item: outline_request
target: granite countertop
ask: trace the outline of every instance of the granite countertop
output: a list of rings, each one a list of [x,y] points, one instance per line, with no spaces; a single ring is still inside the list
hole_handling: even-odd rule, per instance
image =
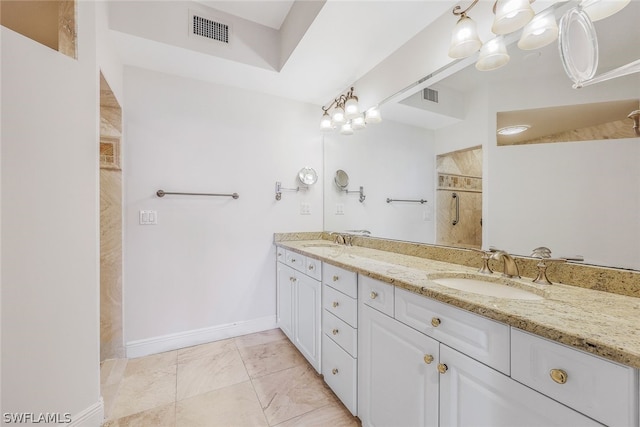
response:
[[[640,368],[640,298],[638,298],[562,284],[539,285],[526,278],[511,280],[511,285],[528,290],[544,297],[540,300],[519,300],[491,297],[457,290],[436,284],[432,279],[449,275],[477,277],[477,269],[455,264],[358,246],[335,245],[326,240],[276,241],[277,246],[392,284],[396,286],[509,325],[628,366]],[[502,280],[499,273],[494,273],[491,280]]]

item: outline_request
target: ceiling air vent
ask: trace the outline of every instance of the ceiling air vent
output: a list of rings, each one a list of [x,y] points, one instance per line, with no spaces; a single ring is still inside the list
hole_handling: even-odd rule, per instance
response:
[[[424,90],[423,88],[423,99],[429,101],[436,103],[438,103],[438,91],[429,88],[425,88]]]
[[[227,44],[229,43],[229,32],[230,28],[229,25],[193,14],[192,17],[192,34],[221,42]]]

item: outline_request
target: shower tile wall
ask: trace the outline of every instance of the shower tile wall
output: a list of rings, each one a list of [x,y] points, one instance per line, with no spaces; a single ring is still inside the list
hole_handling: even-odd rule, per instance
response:
[[[436,243],[449,246],[468,247],[480,248],[482,244],[482,148],[469,149],[445,154],[437,157],[438,186],[436,198],[437,210],[436,221],[437,219]],[[456,203],[459,203],[459,210],[458,223],[453,226],[453,221],[456,217]],[[452,197],[455,192],[456,198]]]
[[[100,288],[100,361],[124,357],[122,313],[122,174],[119,155],[122,129],[121,109],[106,81],[101,76],[100,107],[101,124],[100,131]]]

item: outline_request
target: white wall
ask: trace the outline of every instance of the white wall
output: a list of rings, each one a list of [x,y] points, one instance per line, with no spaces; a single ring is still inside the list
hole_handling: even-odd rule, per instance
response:
[[[325,218],[324,229],[332,231],[343,231],[353,229],[366,229],[377,237],[434,243],[435,237],[434,205],[435,201],[435,158],[432,132],[422,129],[386,120],[348,136],[332,133],[325,134]],[[346,194],[340,191],[334,183],[335,172],[339,169],[346,171],[350,178],[349,191],[358,190],[360,185],[364,187],[365,201],[360,204],[358,194]],[[386,198],[399,199],[427,199],[427,204],[398,202],[386,203]],[[343,214],[336,214],[338,205],[342,205]]]
[[[248,322],[248,329],[273,328],[275,320],[275,265],[274,232],[322,230],[322,139],[317,127],[321,112],[318,107],[238,89],[127,67],[125,71],[125,177],[125,274],[124,278],[125,334],[128,355],[137,355],[218,338],[244,330],[242,322]],[[275,201],[275,181],[281,181],[285,187],[295,187],[297,171],[304,166],[314,167],[321,179],[309,192],[284,192],[281,201]],[[154,196],[158,189],[182,192],[239,193],[240,199],[188,196]],[[158,225],[139,225],[139,210],[155,210],[158,214]],[[299,215],[302,201],[310,203],[311,215]],[[225,325],[242,323],[228,331]]]
[[[99,385],[98,262],[98,110],[94,4],[90,2],[78,2],[78,61],[70,58],[2,27],[2,127],[1,177],[2,189],[2,272],[2,412],[47,412],[70,413],[75,422],[98,426],[102,416]]]

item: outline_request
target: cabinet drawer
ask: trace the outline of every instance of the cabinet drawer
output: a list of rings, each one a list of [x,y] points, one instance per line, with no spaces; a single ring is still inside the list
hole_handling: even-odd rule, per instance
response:
[[[333,314],[347,323],[352,327],[357,328],[357,300],[350,297],[326,285],[323,285],[323,299],[322,297],[323,304],[323,308]]]
[[[320,281],[322,276],[322,262],[318,260],[309,257],[305,257],[305,266],[304,273],[313,278]]]
[[[290,266],[299,271],[304,271],[305,261],[305,256],[285,249],[285,263]]]
[[[396,319],[441,342],[446,344],[495,369],[509,375],[510,371],[510,331],[507,325],[447,305],[426,297],[397,288],[395,298],[395,315]]]
[[[394,316],[394,286],[371,278],[366,276],[360,276],[360,297],[363,303],[392,317]]]
[[[511,332],[512,360],[512,377],[526,385],[609,426],[625,426],[638,425],[638,392],[637,375],[633,368],[627,367],[513,328]]]
[[[357,330],[325,309],[323,312],[323,324],[322,329],[325,334],[334,341],[342,348],[355,358],[357,357]]]
[[[338,267],[324,263],[323,266],[323,275],[325,284],[353,298],[357,298],[357,273],[348,271]]]
[[[325,381],[331,388],[349,411],[355,416],[357,413],[357,360],[353,358],[328,337],[323,334],[322,353],[323,362],[322,365],[322,371]]]

